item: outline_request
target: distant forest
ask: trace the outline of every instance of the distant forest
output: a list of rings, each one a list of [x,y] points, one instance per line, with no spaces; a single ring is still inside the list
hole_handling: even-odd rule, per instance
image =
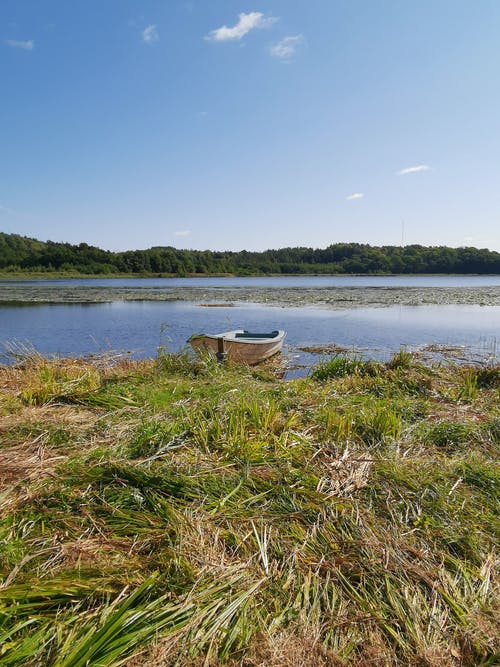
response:
[[[322,249],[299,247],[257,252],[203,251],[178,249],[171,247],[155,247],[145,250],[110,252],[82,243],[74,245],[49,241],[43,242],[18,235],[0,233],[0,272],[5,273],[45,273],[56,272],[104,275],[120,273],[146,275],[234,274],[239,275],[286,274],[423,274],[427,273],[500,274],[500,253],[486,249],[438,247],[427,247],[418,245],[398,246],[373,246],[355,243],[337,243]]]

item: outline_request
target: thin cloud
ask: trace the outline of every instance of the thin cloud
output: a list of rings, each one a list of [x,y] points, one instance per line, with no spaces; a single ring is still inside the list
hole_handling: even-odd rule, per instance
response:
[[[189,230],[179,230],[181,231],[176,231],[174,235],[177,237],[187,237],[191,235],[193,233]]]
[[[232,27],[224,26],[211,31],[205,39],[216,42],[235,41],[240,40],[253,29],[261,29],[269,27],[279,19],[271,17],[265,17],[263,13],[259,12],[252,12],[248,13],[240,13],[238,23]]]
[[[142,37],[143,41],[147,44],[151,44],[155,42],[159,41],[159,34],[157,30],[157,26],[153,24],[146,27],[142,32]]]
[[[405,168],[397,172],[398,175],[404,175],[422,172],[428,171],[432,168],[431,167],[427,165],[415,165],[417,166],[413,166]]]
[[[346,197],[346,200],[354,200],[361,199],[365,197],[364,193],[354,193]]]
[[[302,34],[299,34],[294,36],[287,36],[277,43],[271,46],[270,51],[271,55],[282,60],[290,60],[294,56],[299,45],[304,42],[304,38]]]
[[[12,48],[15,48],[29,51],[33,50],[35,46],[35,42],[32,40],[12,40],[8,39],[10,40],[5,40],[5,43]]]
[[[3,212],[9,214],[16,215],[20,215],[20,213],[10,208],[0,204],[0,212]]]
[[[0,204],[0,214],[2,214],[19,217],[31,217],[31,214],[26,213],[22,211],[16,210],[6,206]]]

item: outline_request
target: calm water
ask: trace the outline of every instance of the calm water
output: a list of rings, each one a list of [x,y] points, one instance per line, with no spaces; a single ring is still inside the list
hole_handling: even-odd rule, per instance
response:
[[[124,301],[105,304],[44,305],[4,305],[0,307],[0,353],[4,343],[18,341],[31,344],[40,352],[46,354],[71,355],[91,354],[111,350],[127,350],[137,357],[152,357],[162,341],[172,351],[180,350],[191,333],[205,331],[216,332],[238,328],[261,330],[284,328],[287,332],[286,353],[290,359],[308,365],[318,358],[297,350],[303,346],[334,344],[363,350],[366,357],[385,359],[403,346],[415,347],[431,343],[466,346],[482,349],[493,349],[500,336],[500,308],[475,306],[398,306],[386,308],[363,308],[339,311],[310,308],[285,308],[246,304],[231,308],[204,308],[189,302]]]
[[[398,287],[403,286],[426,287],[449,287],[468,286],[472,287],[495,286],[500,286],[500,275],[476,276],[450,275],[400,276],[294,276],[272,277],[235,277],[191,278],[160,278],[110,279],[98,278],[80,279],[0,280],[0,285],[78,286],[111,287],[144,287],[148,288],[159,287],[195,287],[199,286],[212,287],[326,287],[349,287],[353,286],[366,287]]]

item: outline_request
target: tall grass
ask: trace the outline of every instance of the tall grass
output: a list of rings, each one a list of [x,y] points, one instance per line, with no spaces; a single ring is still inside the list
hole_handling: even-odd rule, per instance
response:
[[[156,361],[103,364],[38,359],[18,367],[0,367],[1,428],[0,434],[0,665],[62,666],[257,665],[494,665],[499,654],[498,541],[499,485],[498,368],[425,367],[403,353],[387,364],[335,362],[309,378],[286,382],[236,366],[223,366],[161,352]]]

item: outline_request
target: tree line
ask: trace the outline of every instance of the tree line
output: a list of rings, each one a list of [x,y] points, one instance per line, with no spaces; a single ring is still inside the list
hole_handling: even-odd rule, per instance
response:
[[[500,252],[471,247],[453,248],[444,246],[428,247],[419,245],[397,246],[375,246],[357,243],[335,243],[323,249],[301,247],[267,250],[262,252],[230,251],[219,252],[177,249],[173,247],[155,247],[145,250],[133,250],[122,252],[111,252],[83,243],[76,245],[39,240],[0,232],[0,271],[5,272],[59,272],[104,275],[120,273],[146,275],[236,274],[240,275],[293,274],[423,274],[427,273],[500,274]]]

